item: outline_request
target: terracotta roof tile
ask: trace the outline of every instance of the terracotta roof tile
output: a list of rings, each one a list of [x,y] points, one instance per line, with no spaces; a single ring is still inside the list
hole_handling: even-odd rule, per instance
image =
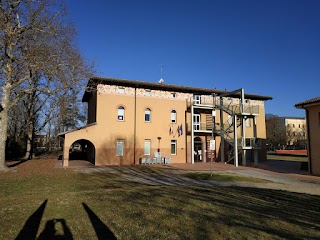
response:
[[[148,88],[154,90],[174,91],[177,92],[190,93],[202,95],[211,95],[212,93],[221,94],[229,92],[227,91],[207,88],[199,88],[187,86],[182,86],[162,83],[146,82],[145,81],[129,80],[114,78],[95,77],[91,77],[88,82],[87,88],[94,88],[98,83],[102,84],[106,84],[122,86],[137,87],[144,88]],[[270,100],[273,98],[269,96],[256,95],[252,94],[245,94],[245,98],[255,100]],[[86,101],[90,92],[86,91],[83,97],[83,101]]]
[[[300,108],[302,108],[306,105],[318,103],[320,104],[320,97],[315,97],[317,98],[313,98],[302,102],[300,102],[296,104],[295,103],[295,107]]]

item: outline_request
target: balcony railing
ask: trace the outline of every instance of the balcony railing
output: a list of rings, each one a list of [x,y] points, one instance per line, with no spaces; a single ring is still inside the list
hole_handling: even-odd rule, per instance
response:
[[[194,131],[199,132],[211,132],[212,130],[212,123],[202,122],[198,123],[194,123],[193,127]],[[191,129],[192,125],[191,123],[187,123],[187,131],[190,132],[191,132],[192,128]]]
[[[202,106],[213,107],[214,103],[213,105],[213,97],[208,95],[202,95],[197,99],[196,99],[193,97],[192,97],[187,100],[188,106],[188,107],[195,106]]]
[[[235,103],[240,100],[236,99],[237,101],[233,102],[233,99],[223,98],[222,102],[222,106],[224,109],[237,114],[254,115],[259,115],[259,106],[257,105],[252,105],[248,103],[244,103],[242,109],[241,107],[241,103]],[[195,99],[194,97],[189,98],[187,102],[189,108],[193,105],[193,106],[206,107],[212,107],[216,106],[219,107],[220,105],[220,99],[218,98],[213,99],[213,97],[208,95],[202,95],[198,97],[200,98]]]
[[[264,139],[258,138],[243,138],[242,140],[242,144],[243,148],[261,148],[262,146],[263,141],[262,140]]]

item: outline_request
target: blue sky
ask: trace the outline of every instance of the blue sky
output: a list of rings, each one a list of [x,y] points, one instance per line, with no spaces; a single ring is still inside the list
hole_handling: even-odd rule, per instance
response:
[[[75,23],[79,34],[77,42],[83,55],[96,63],[96,75],[100,76],[156,82],[160,79],[160,66],[163,65],[163,76],[165,83],[198,87],[234,90],[243,87],[247,93],[272,96],[273,100],[266,102],[266,112],[282,116],[304,117],[306,112],[294,108],[295,103],[320,96],[320,0],[263,0],[234,0],[106,0],[76,1],[68,0],[69,18]]]

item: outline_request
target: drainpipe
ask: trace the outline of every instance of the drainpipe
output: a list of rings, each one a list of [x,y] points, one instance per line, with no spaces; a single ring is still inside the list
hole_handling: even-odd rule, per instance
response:
[[[136,164],[136,91],[137,87],[135,87],[134,102],[134,140],[133,138],[134,144],[133,151],[134,151],[133,153],[134,157],[133,155],[134,159],[134,164]]]

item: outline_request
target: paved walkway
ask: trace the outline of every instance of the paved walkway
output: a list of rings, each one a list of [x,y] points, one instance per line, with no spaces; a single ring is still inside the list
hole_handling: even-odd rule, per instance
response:
[[[139,168],[133,166],[123,167],[119,166],[97,167],[88,162],[78,161],[70,161],[69,167],[77,169],[76,171],[84,173],[100,172],[111,173],[117,173],[124,181],[135,182],[150,185],[161,185],[202,186],[229,186],[254,187],[283,190],[301,193],[306,193],[316,195],[320,195],[320,177],[308,175],[308,171],[300,171],[300,164],[296,162],[268,161],[260,164],[258,168],[250,167],[236,167],[230,164],[216,163],[212,164],[213,173],[219,173],[232,174],[263,179],[270,181],[264,183],[246,182],[226,182],[204,181],[199,181],[187,178],[182,175],[186,171],[210,171],[210,163],[184,164],[156,165],[145,165],[154,168],[168,169],[165,171],[157,171],[156,173],[152,171],[143,171]]]

